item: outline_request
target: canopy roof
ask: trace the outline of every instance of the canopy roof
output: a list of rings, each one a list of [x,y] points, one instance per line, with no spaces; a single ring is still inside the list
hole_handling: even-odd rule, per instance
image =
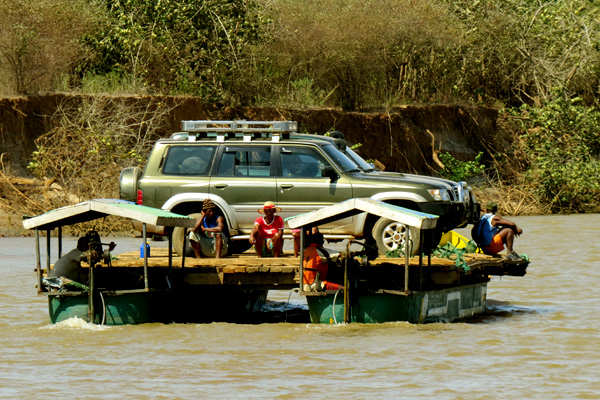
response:
[[[364,212],[388,218],[406,225],[420,229],[431,229],[436,227],[438,216],[408,209],[368,198],[353,198],[340,203],[307,213],[292,217],[287,219],[289,227],[293,229],[309,225],[321,225],[329,222],[348,217]]]
[[[55,209],[35,217],[30,218],[23,221],[23,226],[27,229],[37,229],[50,230],[60,226],[70,225],[85,222],[112,215],[139,221],[143,223],[155,225],[181,227],[193,227],[195,223],[195,219],[191,217],[181,215],[146,206],[138,205],[132,202],[116,199],[94,199],[84,202]]]

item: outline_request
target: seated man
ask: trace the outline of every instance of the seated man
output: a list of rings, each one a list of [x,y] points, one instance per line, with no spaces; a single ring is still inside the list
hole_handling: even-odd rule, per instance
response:
[[[89,248],[89,239],[86,237],[82,237],[78,239],[77,247],[61,257],[55,264],[48,276],[48,278],[66,278],[68,283],[72,281],[79,283],[83,283],[87,284],[88,274],[84,272],[81,266],[81,260],[89,261],[89,256],[88,252]]]
[[[343,286],[338,284],[327,281],[328,269],[329,269],[330,257],[328,253],[323,247],[324,240],[322,234],[315,228],[313,228],[313,233],[307,236],[307,245],[304,250],[303,271],[303,291],[310,291],[335,290],[343,289]]]
[[[279,257],[283,243],[283,235],[284,223],[282,218],[274,213],[282,211],[280,207],[276,207],[272,201],[268,201],[264,203],[263,208],[257,211],[264,216],[259,216],[255,221],[252,233],[248,241],[255,246],[258,257],[269,256]]]
[[[496,215],[498,207],[495,202],[491,201],[486,204],[486,214],[481,217],[486,220],[482,228],[483,238],[482,250],[487,254],[496,254],[503,250],[505,244],[507,251],[507,258],[511,260],[519,260],[520,256],[513,250],[514,237],[523,233],[522,229],[518,228],[515,223]]]
[[[202,215],[197,221],[194,227],[189,234],[190,243],[194,251],[197,258],[201,258],[203,254],[208,257],[220,258],[226,255],[228,250],[227,242],[228,238],[224,217],[220,215],[216,214],[216,206],[212,200],[208,199],[203,202]]]

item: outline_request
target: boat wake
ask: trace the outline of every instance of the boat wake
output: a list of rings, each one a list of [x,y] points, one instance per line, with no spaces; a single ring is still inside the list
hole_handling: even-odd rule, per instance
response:
[[[108,326],[104,325],[100,325],[89,323],[82,319],[77,317],[72,317],[60,322],[53,324],[48,325],[41,327],[41,329],[54,330],[62,330],[66,329],[73,330],[81,330],[100,331],[108,329]]]

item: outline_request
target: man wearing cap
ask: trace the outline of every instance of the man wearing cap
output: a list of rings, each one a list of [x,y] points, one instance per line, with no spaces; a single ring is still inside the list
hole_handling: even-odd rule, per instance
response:
[[[81,283],[87,283],[88,278],[87,273],[83,271],[81,264],[81,260],[88,262],[89,258],[89,240],[86,236],[78,238],[77,247],[61,257],[59,259],[54,265],[51,271],[47,276],[51,278],[64,278]]]
[[[249,239],[250,243],[254,245],[257,253],[258,257],[269,256],[279,257],[282,248],[284,223],[282,218],[274,213],[281,211],[281,208],[276,206],[271,200],[264,203],[263,208],[257,211],[262,215],[255,220],[254,227]]]
[[[197,258],[201,258],[203,254],[208,257],[220,258],[226,255],[228,250],[227,243],[227,233],[225,227],[225,222],[223,216],[216,214],[216,206],[212,200],[208,199],[203,202],[202,215],[196,222],[195,226],[189,235],[190,243],[194,251]]]
[[[487,245],[483,245],[482,250],[487,254],[496,254],[503,250],[505,244],[507,251],[507,258],[511,260],[519,260],[520,256],[513,250],[514,237],[523,233],[522,229],[518,228],[515,223],[499,216],[495,215],[498,209],[497,203],[490,201],[486,205],[486,214],[481,218],[486,220],[483,229],[484,243],[490,243]]]

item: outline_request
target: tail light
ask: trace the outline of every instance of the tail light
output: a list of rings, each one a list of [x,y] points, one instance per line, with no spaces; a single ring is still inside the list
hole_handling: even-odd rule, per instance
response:
[[[136,203],[139,205],[143,205],[143,191],[141,190],[137,190],[137,196]]]

